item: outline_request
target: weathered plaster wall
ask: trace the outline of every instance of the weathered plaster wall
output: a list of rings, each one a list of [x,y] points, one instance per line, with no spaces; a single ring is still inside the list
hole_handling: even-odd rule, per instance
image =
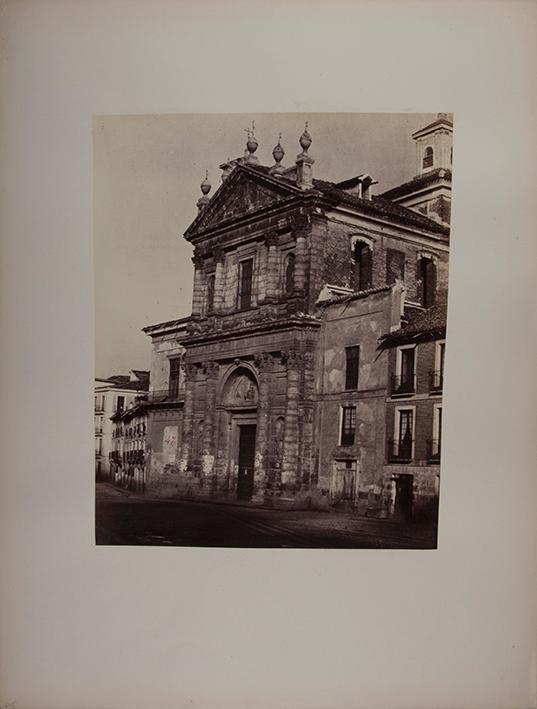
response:
[[[357,479],[355,504],[364,508],[378,504],[382,489],[382,475],[384,463],[385,403],[388,380],[388,356],[377,352],[378,338],[398,323],[404,290],[396,285],[391,290],[323,308],[316,386],[319,404],[316,432],[316,441],[319,448],[318,473],[319,487],[334,500],[336,484],[334,479],[335,461],[356,461]],[[359,345],[360,353],[358,388],[354,391],[345,391],[345,347]],[[356,426],[355,443],[351,446],[340,446],[341,412],[342,406],[356,406]]]

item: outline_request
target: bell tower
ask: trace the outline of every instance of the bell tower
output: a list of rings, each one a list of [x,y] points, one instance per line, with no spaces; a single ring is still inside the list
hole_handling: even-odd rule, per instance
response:
[[[433,170],[441,168],[451,171],[452,159],[452,145],[453,123],[449,119],[446,113],[438,113],[435,121],[427,126],[415,132],[412,136],[416,146],[416,177]]]
[[[416,132],[412,136],[416,146],[416,162],[415,177],[410,181],[384,192],[381,197],[392,201],[425,215],[431,219],[446,225],[450,225],[452,166],[452,149],[453,123],[446,113],[438,113],[436,120]]]

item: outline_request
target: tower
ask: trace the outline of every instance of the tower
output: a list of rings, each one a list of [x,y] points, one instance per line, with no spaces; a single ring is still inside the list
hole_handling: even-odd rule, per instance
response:
[[[438,113],[436,120],[416,132],[412,136],[416,146],[416,173],[414,178],[410,181],[384,192],[381,197],[398,203],[408,208],[421,213],[436,221],[446,225],[450,225],[451,200],[452,150],[453,123],[446,113]]]
[[[434,122],[415,132],[412,136],[416,146],[416,177],[433,170],[442,168],[451,170],[452,156],[452,144],[453,124],[448,118],[447,113],[438,113],[437,118]]]

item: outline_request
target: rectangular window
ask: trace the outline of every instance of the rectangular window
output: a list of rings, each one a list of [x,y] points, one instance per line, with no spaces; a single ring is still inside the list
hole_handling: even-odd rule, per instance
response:
[[[435,352],[435,367],[431,374],[430,391],[433,393],[441,393],[443,389],[444,368],[445,354],[445,342],[437,342]]]
[[[406,395],[415,393],[415,346],[401,347],[397,349],[397,374],[392,379],[392,395]]]
[[[356,407],[352,406],[346,406],[342,408],[341,444],[343,446],[350,446],[354,445],[355,439],[356,417]]]
[[[394,249],[387,249],[386,274],[386,285],[393,285],[398,280],[404,280],[405,270],[405,253]]]
[[[178,398],[180,379],[181,358],[170,359],[169,387],[168,396],[173,399]]]
[[[252,293],[253,260],[254,259],[248,259],[241,262],[239,272],[239,295],[238,300],[239,310],[247,309],[251,307]]]
[[[435,406],[433,412],[433,439],[432,437],[429,453],[429,460],[432,462],[440,462],[442,427],[442,406]]]
[[[413,438],[414,413],[413,409],[400,409],[398,412],[398,426],[396,444],[398,458],[404,460],[412,460]]]
[[[346,390],[356,390],[358,387],[359,361],[359,346],[351,346],[345,348],[346,358],[346,364],[345,387]]]
[[[125,401],[125,397],[123,396],[118,396],[117,399],[117,410],[123,410]]]

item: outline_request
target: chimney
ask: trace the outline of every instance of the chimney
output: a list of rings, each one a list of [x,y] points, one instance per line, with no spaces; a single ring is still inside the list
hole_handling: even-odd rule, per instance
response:
[[[371,201],[372,199],[372,186],[379,182],[370,176],[371,175],[366,174],[361,176],[361,190],[362,194],[360,195],[363,199]]]

